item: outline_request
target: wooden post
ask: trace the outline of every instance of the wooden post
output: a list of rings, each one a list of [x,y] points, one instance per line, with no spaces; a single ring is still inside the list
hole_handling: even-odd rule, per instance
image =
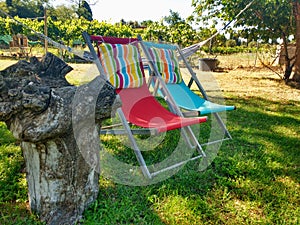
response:
[[[47,10],[45,6],[44,9],[44,34],[47,38],[48,35],[47,24]],[[44,41],[45,53],[47,53],[48,49],[48,42],[46,38]]]

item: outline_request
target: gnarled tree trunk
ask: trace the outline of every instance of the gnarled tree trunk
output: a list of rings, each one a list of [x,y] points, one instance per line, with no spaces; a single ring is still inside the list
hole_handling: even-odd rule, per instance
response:
[[[118,106],[120,108],[120,102],[115,100],[116,94],[111,85],[98,77],[89,83],[78,87],[70,85],[65,78],[66,74],[73,69],[53,55],[49,53],[40,61],[32,57],[29,62],[23,60],[0,72],[0,120],[5,122],[12,133],[21,143],[26,165],[27,179],[29,191],[29,201],[31,210],[39,215],[41,220],[49,224],[75,224],[81,217],[84,210],[96,199],[98,192],[98,182],[100,169],[99,160],[99,132],[101,121],[105,118],[109,118]]]

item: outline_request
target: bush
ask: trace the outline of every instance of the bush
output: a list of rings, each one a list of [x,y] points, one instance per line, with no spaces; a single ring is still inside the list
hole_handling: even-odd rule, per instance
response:
[[[235,47],[237,43],[236,42],[234,39],[229,39],[231,40],[227,40],[225,44],[227,48],[228,47]]]
[[[248,47],[251,48],[256,48],[257,46],[257,42],[256,41],[252,41],[248,43]]]

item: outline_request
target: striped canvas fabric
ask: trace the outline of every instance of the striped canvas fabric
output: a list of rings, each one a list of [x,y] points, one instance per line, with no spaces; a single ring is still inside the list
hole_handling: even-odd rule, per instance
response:
[[[149,48],[149,52],[157,67],[159,72],[160,72],[162,77],[165,81],[167,83],[179,83],[183,80],[182,79],[180,71],[179,64],[175,51],[170,49],[163,49],[152,47],[153,48]]]
[[[107,77],[111,84],[118,89],[123,88],[136,88],[142,86],[143,82],[143,74],[140,67],[140,59],[138,50],[136,46],[132,45],[114,44],[102,43],[98,46],[99,52],[99,57],[102,64],[105,72],[108,77]]]

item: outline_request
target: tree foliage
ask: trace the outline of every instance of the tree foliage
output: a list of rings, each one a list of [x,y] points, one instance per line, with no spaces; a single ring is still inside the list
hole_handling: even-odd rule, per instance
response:
[[[90,7],[90,5],[94,5],[97,4],[98,1],[86,0],[67,0],[72,4],[71,7],[75,10],[73,11],[77,14],[78,18],[84,18],[89,21],[92,21],[93,19],[93,15],[92,11]]]
[[[288,80],[291,74],[294,63],[291,61],[294,60],[300,64],[300,54],[293,56],[288,56],[287,46],[289,41],[289,37],[292,36],[296,37],[296,43],[298,43],[300,53],[300,26],[296,29],[297,18],[300,17],[300,10],[295,10],[300,4],[298,0],[266,0],[264,1],[254,0],[250,8],[240,15],[236,24],[237,28],[238,26],[244,31],[239,33],[249,40],[263,40],[267,42],[274,39],[281,38],[283,42],[285,51],[286,59],[285,75],[284,76],[285,80]],[[236,18],[234,17],[240,13],[251,0],[246,1],[242,0],[231,1],[219,0],[193,0],[191,4],[195,7],[195,11],[198,20],[200,19],[207,22],[212,19],[218,18],[224,21],[230,21]],[[296,65],[295,75],[300,74],[300,65]],[[299,19],[298,23],[300,23]]]
[[[56,41],[61,41],[68,45],[72,45],[74,40],[83,40],[82,35],[83,31],[93,34],[97,34],[105,36],[130,37],[135,36],[134,30],[129,26],[120,24],[114,25],[104,22],[100,22],[96,20],[90,21],[83,18],[70,19],[64,20],[53,20],[50,16],[47,21],[48,31],[48,36],[52,39]],[[3,28],[3,35],[6,34],[13,35],[19,33],[25,34],[27,36],[31,39],[37,39],[40,37],[36,34],[32,33],[31,29],[37,32],[43,33],[44,29],[44,21],[28,19],[16,17],[14,18],[29,27],[30,29],[28,29],[9,18],[0,18],[0,27]]]
[[[74,7],[74,6],[59,5],[54,8],[55,7],[51,7],[48,11],[49,17],[50,15],[52,19],[57,20],[62,20],[62,21],[70,19],[76,19],[77,17],[76,11]]]
[[[93,20],[93,16],[92,11],[88,2],[86,1],[82,1],[79,5],[78,9],[77,10],[78,17],[81,18],[81,17],[87,19],[85,20],[91,21]]]
[[[192,27],[190,23],[180,17],[179,13],[170,10],[170,14],[162,19],[161,21],[155,22],[150,20],[144,21],[140,24],[136,21],[131,21],[127,22],[123,20],[119,23],[113,25],[105,22],[101,22],[83,17],[78,17],[76,4],[84,4],[82,0],[72,0],[72,5],[59,5],[54,8],[50,4],[47,8],[48,20],[47,19],[48,36],[54,40],[60,41],[71,46],[74,40],[79,40],[83,41],[82,36],[82,32],[85,31],[96,34],[123,37],[131,37],[140,34],[146,40],[162,40],[167,42],[178,43],[182,48],[196,43],[209,37],[216,32],[216,28],[203,28],[198,31]],[[40,38],[36,34],[9,19],[4,19],[0,26],[6,27],[2,31],[3,34],[12,34],[22,33],[28,36],[30,40],[36,41]],[[27,26],[36,31],[42,33],[44,32],[44,21],[40,19],[29,19],[17,17],[15,17]],[[224,45],[226,41],[225,35],[218,35],[210,44],[210,48]]]
[[[145,22],[147,25],[147,27],[143,33],[142,37],[147,40],[161,40],[167,42],[176,43],[183,47],[185,47],[195,43],[195,42],[199,41],[200,38],[196,30],[192,26],[179,16],[179,14],[170,10],[170,15],[165,17],[163,21],[157,22]]]
[[[267,41],[269,41],[269,39],[280,38],[284,35],[288,37],[288,35],[294,34],[295,30],[294,22],[292,12],[291,0],[271,0],[263,1],[255,0],[247,10],[240,15],[236,23],[236,27],[240,27],[243,31],[242,35],[246,38],[255,40],[260,39]],[[250,0],[246,1],[242,0],[231,1],[217,0],[193,0],[193,5],[195,8],[196,15],[201,17],[197,17],[197,18],[207,22],[213,19],[218,18],[224,21],[232,21],[240,11],[244,9],[247,4],[251,2]]]
[[[175,26],[180,23],[185,23],[184,19],[181,18],[178,12],[175,12],[171,10],[170,11],[169,10],[170,14],[169,16],[165,16],[164,19],[165,22],[171,26]]]
[[[21,18],[29,18],[42,17],[44,14],[44,9],[43,5],[49,3],[49,0],[37,0],[33,1],[29,0],[6,0],[6,5],[8,12],[11,16],[17,16]]]

